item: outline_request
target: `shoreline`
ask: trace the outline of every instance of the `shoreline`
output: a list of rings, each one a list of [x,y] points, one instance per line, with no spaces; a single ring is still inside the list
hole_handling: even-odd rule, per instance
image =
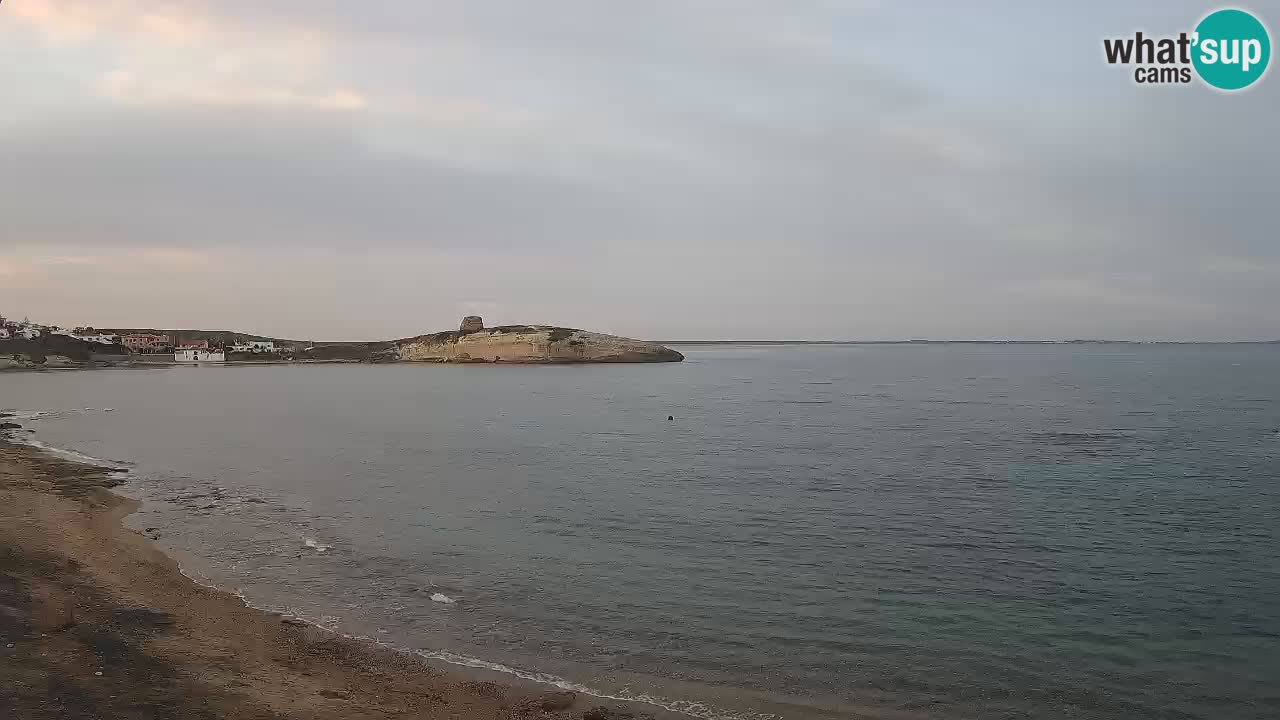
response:
[[[162,361],[147,361],[143,360],[114,362],[95,361],[50,365],[36,363],[4,366],[0,367],[0,373],[73,371],[78,370],[139,369],[173,368],[178,367],[226,367],[247,366],[345,364],[374,364],[355,360],[333,359],[313,360],[305,359],[301,360],[226,361],[219,362],[205,361],[194,362]]]
[[[181,362],[175,361],[77,362],[49,365],[37,363],[0,366],[0,373],[87,371],[117,369],[148,369],[190,367],[244,367],[334,365],[392,366],[485,366],[506,367],[551,366],[615,365],[624,364],[633,365],[654,364],[648,361],[556,360],[522,361],[454,360],[394,360],[372,361],[341,359],[305,359],[301,360],[249,360]]]
[[[297,619],[250,607],[238,596],[201,584],[184,574],[176,561],[122,521],[141,504],[110,490],[124,481],[118,471],[77,462],[0,434],[0,689],[0,715],[27,718],[176,716],[198,718],[399,718],[448,716],[456,718],[543,717],[615,720],[653,714],[678,718],[678,714],[561,690],[507,676],[437,662],[369,640],[346,637]]]

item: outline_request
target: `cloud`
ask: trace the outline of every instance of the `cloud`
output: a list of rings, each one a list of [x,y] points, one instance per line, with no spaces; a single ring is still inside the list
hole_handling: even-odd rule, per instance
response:
[[[98,74],[90,84],[100,98],[132,105],[206,105],[232,107],[293,108],[324,111],[364,109],[370,99],[358,89],[331,82],[333,55],[332,41],[326,32],[303,24],[250,22],[218,11],[218,6],[195,2],[162,2],[153,0],[35,0],[16,4],[11,18],[33,30],[60,55],[88,51],[105,58],[110,70]]]
[[[209,15],[196,11],[190,3],[164,3],[139,0],[22,0],[4,8],[5,12],[37,29],[49,40],[58,44],[87,41],[106,36],[120,36],[177,46],[208,40],[215,35],[216,25]]]
[[[293,108],[328,111],[354,111],[366,108],[370,101],[358,92],[343,89],[327,91],[309,92],[287,87],[249,86],[238,83],[211,83],[200,86],[189,81],[170,84],[140,81],[133,72],[117,69],[103,75],[97,85],[100,94],[115,101],[131,105],[203,105],[217,107],[255,107],[269,109],[284,109]]]
[[[1209,272],[1240,276],[1251,276],[1280,278],[1280,262],[1261,260],[1254,258],[1224,257],[1214,257],[1205,262],[1204,269]]]
[[[383,2],[70,0],[3,4],[0,33],[22,73],[0,71],[0,92],[13,99],[0,140],[0,236],[31,249],[25,259],[9,255],[6,278],[40,276],[71,291],[57,303],[89,305],[88,278],[34,262],[35,257],[90,257],[108,275],[171,258],[164,276],[249,291],[249,280],[269,284],[281,334],[323,335],[305,313],[323,313],[338,336],[393,336],[456,323],[453,315],[475,309],[514,322],[542,320],[658,337],[1280,337],[1280,322],[1261,310],[1280,301],[1274,277],[1280,155],[1268,125],[1280,104],[1271,85],[1231,97],[1183,87],[1139,91],[1095,57],[1100,37],[1133,24],[1123,10],[1009,8],[998,28],[964,13],[872,3],[660,0],[650,3]],[[260,307],[192,301],[173,310],[230,324],[263,322]],[[114,304],[120,315],[157,312],[139,291]],[[1184,7],[1161,6],[1159,22],[1176,22]]]

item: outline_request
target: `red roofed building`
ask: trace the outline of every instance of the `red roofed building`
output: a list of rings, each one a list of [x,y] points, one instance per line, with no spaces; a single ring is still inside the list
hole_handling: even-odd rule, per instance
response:
[[[157,352],[172,345],[172,338],[168,335],[160,335],[144,333],[135,333],[123,337],[121,341],[130,351],[142,353],[151,352]]]

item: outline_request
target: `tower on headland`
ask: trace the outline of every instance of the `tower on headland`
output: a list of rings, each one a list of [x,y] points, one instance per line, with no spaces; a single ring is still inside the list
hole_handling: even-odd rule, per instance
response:
[[[465,316],[460,324],[459,331],[462,333],[473,333],[484,329],[482,317],[478,316]]]

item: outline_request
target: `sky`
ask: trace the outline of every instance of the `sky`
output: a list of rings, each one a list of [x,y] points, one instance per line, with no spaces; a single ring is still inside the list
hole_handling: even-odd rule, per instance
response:
[[[0,4],[0,314],[63,325],[228,329],[302,339],[377,340],[454,328],[463,314],[482,314],[487,324],[547,323],[651,339],[1106,339],[1249,340],[1280,338],[1280,77],[1275,69],[1246,92],[1222,93],[1200,85],[1138,86],[1129,70],[1104,63],[1102,38],[1187,31],[1216,4],[1200,2],[897,2],[866,0],[272,0],[3,0]],[[1280,1],[1247,5],[1274,29],[1280,26]]]

